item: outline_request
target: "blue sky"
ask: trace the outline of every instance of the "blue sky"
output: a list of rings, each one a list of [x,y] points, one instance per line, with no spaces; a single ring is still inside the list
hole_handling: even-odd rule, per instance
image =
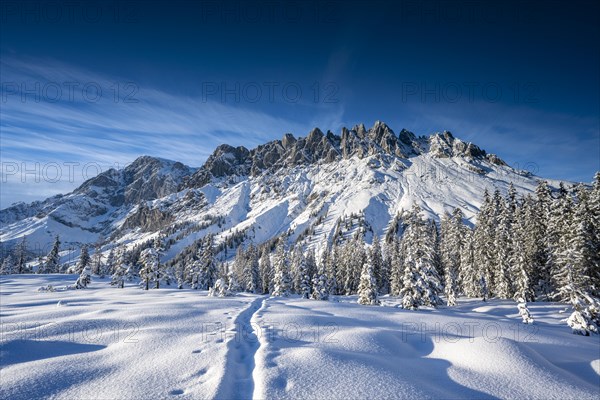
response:
[[[123,167],[140,155],[148,154],[177,160],[198,167],[220,142],[251,147],[290,132],[302,136],[315,126],[338,133],[341,127],[384,120],[396,131],[405,128],[422,135],[446,129],[521,168],[527,168],[544,177],[588,182],[600,167],[599,110],[599,10],[595,2],[512,2],[432,1],[360,2],[322,1],[292,2],[275,0],[267,2],[220,1],[186,2],[3,2],[0,16],[1,128],[2,185],[1,208],[17,201],[29,201],[72,190],[85,178],[113,166]]]

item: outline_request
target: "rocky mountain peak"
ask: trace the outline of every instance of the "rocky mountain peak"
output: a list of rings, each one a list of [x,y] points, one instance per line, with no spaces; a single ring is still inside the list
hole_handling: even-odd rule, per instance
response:
[[[428,138],[417,138],[415,134],[403,128],[397,136],[385,122],[377,121],[367,130],[363,124],[359,124],[350,129],[343,127],[339,137],[328,130],[326,135],[317,127],[311,130],[306,137],[296,137],[290,133],[286,133],[281,140],[272,141],[249,150],[243,147],[235,148],[229,145],[220,145],[207,160],[203,167],[187,180],[186,187],[198,187],[207,183],[213,178],[219,178],[232,175],[244,176],[248,175],[257,176],[267,169],[274,170],[291,166],[321,162],[329,163],[341,158],[347,159],[356,156],[361,158],[386,154],[402,158],[408,158],[428,151],[436,157],[464,157],[470,159],[484,158],[491,162],[498,163],[502,161],[496,157],[489,158],[483,150],[471,143],[466,143],[456,138],[448,131],[437,133]]]

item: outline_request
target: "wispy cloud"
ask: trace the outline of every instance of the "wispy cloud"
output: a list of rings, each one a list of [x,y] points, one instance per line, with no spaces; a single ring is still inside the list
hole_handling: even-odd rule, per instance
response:
[[[285,131],[304,136],[313,126],[340,127],[344,110],[342,104],[286,104],[286,114],[253,109],[244,103],[224,103],[213,100],[178,95],[148,87],[140,87],[136,83],[102,75],[51,60],[21,59],[2,59],[0,66],[2,72],[1,113],[2,162],[3,166],[1,208],[15,201],[38,199],[57,193],[82,181],[39,184],[31,183],[33,176],[25,184],[20,174],[7,174],[6,164],[62,162],[95,163],[102,166],[125,165],[141,155],[146,154],[177,160],[193,166],[200,166],[217,145],[225,143],[250,147],[282,136]]]

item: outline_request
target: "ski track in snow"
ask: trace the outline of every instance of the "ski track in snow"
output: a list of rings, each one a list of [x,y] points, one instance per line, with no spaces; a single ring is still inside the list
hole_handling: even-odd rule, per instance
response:
[[[0,277],[0,399],[151,399],[324,399],[421,398],[597,399],[600,388],[600,338],[573,335],[563,321],[565,304],[536,302],[529,305],[536,324],[522,325],[514,301],[460,298],[457,307],[409,311],[398,308],[399,298],[384,296],[382,308],[356,305],[356,296],[333,296],[330,301],[305,300],[298,296],[272,297],[242,293],[229,297],[208,297],[204,291],[163,288],[146,292],[128,283],[124,289],[110,288],[107,279],[94,278],[89,289],[38,293],[36,288],[50,284],[58,288],[74,281],[75,275],[24,275]]]
[[[253,301],[247,308],[238,315],[234,322],[233,331],[227,331],[234,335],[227,343],[228,347],[226,357],[224,374],[220,384],[215,394],[214,398],[219,399],[249,399],[253,398],[254,386],[253,373],[255,366],[255,362],[254,357],[260,345],[257,333],[252,323],[253,317],[263,305],[263,297],[259,297]]]

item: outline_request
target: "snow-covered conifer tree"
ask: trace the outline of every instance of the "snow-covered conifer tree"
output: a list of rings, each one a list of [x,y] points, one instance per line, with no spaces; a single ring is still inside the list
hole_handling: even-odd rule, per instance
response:
[[[102,256],[101,247],[100,243],[97,243],[94,249],[94,251],[92,263],[92,273],[102,277],[103,279],[104,275],[104,266],[102,260]]]
[[[107,275],[111,275],[114,273],[115,263],[115,255],[114,250],[115,249],[111,248],[107,256],[106,262],[104,263],[102,267],[101,274],[103,276]]]
[[[202,252],[200,256],[200,268],[201,272],[200,274],[201,278],[198,282],[200,289],[206,290],[213,286],[218,276],[218,271],[216,261],[214,255],[214,240],[212,235],[207,235],[203,241]],[[253,253],[253,262],[259,263],[253,251]]]
[[[404,272],[404,261],[402,256],[400,239],[398,237],[394,236],[392,240],[388,245],[388,256],[390,264],[390,294],[394,296],[399,296],[403,286]]]
[[[140,256],[142,264],[142,267],[139,272],[140,277],[143,281],[141,283],[145,290],[148,290],[151,282],[154,282],[158,287],[158,282],[160,278],[159,273],[159,258],[156,250],[153,246],[149,248],[145,249],[141,252]]]
[[[77,280],[75,285],[76,289],[80,289],[87,288],[88,284],[92,283],[91,282],[91,269],[88,261],[88,263],[81,269],[80,275]]]
[[[328,277],[327,269],[330,262],[325,256],[325,260],[318,266],[317,272],[314,274],[312,281],[312,293],[311,298],[317,300],[328,300],[331,289],[331,283]]]
[[[81,274],[84,269],[91,264],[91,259],[89,255],[88,248],[88,246],[84,244],[81,248],[80,256],[75,268],[75,272],[79,274]],[[91,272],[91,267],[90,269],[90,274]]]
[[[298,257],[297,273],[300,281],[299,285],[299,289],[298,293],[305,299],[309,299],[311,296],[311,284],[312,280],[309,271],[306,258],[302,255],[303,256]]]
[[[400,294],[403,298],[402,304],[404,308],[411,309],[416,309],[421,305],[432,306],[436,306],[441,303],[438,294],[441,290],[439,278],[435,267],[434,258],[433,238],[427,228],[427,224],[421,219],[420,214],[421,210],[418,205],[414,205],[408,217],[408,225],[404,233],[402,240],[403,251],[405,255],[404,262],[403,287]]]
[[[526,324],[532,324],[534,321],[530,313],[526,303],[524,299],[522,298],[518,298],[517,301],[517,306],[519,313],[519,314],[522,318],[522,322]]]
[[[492,283],[495,253],[495,245],[494,241],[497,224],[496,225],[494,204],[486,188],[484,192],[483,203],[477,215],[477,221],[474,232],[475,263],[479,268],[486,283],[486,287],[489,287]]]
[[[17,247],[15,252],[16,256],[16,262],[14,270],[14,273],[21,274],[30,272],[30,271],[27,265],[27,249],[26,236],[23,236],[21,241]]]
[[[222,297],[229,296],[230,294],[228,290],[228,286],[224,279],[222,278],[218,278],[215,282],[214,286],[210,287],[209,291],[208,292],[208,296],[213,297]]]
[[[511,232],[513,251],[510,258],[511,268],[511,279],[513,283],[515,300],[523,299],[523,302],[534,300],[534,291],[531,282],[531,271],[536,261],[536,254],[535,239],[531,237],[536,226],[527,224],[531,222],[528,217],[530,204],[523,200],[523,205],[515,210],[515,218]]]
[[[459,271],[461,271],[461,255],[464,245],[465,237],[465,231],[462,220],[464,216],[461,210],[456,208],[451,216],[446,214],[442,219],[441,229],[442,235],[440,249],[445,281],[444,290],[448,306],[452,306],[456,305],[456,298],[460,292],[459,283]]]
[[[0,267],[0,275],[9,275],[14,273],[15,265],[14,266],[14,261],[12,255],[9,254],[3,261],[2,259],[2,263]]]
[[[117,251],[116,262],[114,265],[114,271],[111,278],[111,285],[116,286],[123,289],[126,276],[130,266],[129,266],[124,249],[122,248]]]
[[[595,173],[595,175],[589,199],[590,220],[592,227],[592,234],[590,238],[592,253],[591,263],[592,271],[590,275],[593,293],[592,294],[597,297],[600,297],[600,171]]]
[[[273,275],[270,257],[270,253],[267,247],[265,246],[262,251],[261,257],[259,261],[260,267],[261,287],[262,285],[263,294],[269,293],[272,283],[272,275]]]
[[[358,303],[364,305],[379,305],[380,303],[378,296],[378,290],[376,278],[374,274],[373,266],[369,259],[363,266],[358,289]]]
[[[282,236],[278,242],[274,257],[274,270],[273,287],[272,296],[289,296],[290,292],[291,279],[290,279],[288,267],[288,262],[285,251],[285,240]]]
[[[244,280],[244,285],[247,291],[251,293],[262,293],[260,274],[259,267],[258,251],[255,246],[251,244],[245,254],[246,255],[245,259],[243,272]]]
[[[378,293],[384,293],[385,283],[388,278],[384,273],[383,260],[383,255],[381,246],[379,238],[377,234],[373,234],[373,242],[369,252],[369,258],[371,262],[373,269],[373,273],[376,280]]]
[[[57,273],[59,270],[59,266],[60,258],[59,254],[60,250],[60,245],[61,243],[58,235],[56,235],[54,243],[52,248],[48,254],[44,263],[39,265],[38,273]]]
[[[494,278],[494,282],[493,293],[497,296],[503,299],[511,298],[513,293],[510,272],[511,269],[510,260],[512,256],[512,235],[511,233],[513,221],[513,216],[511,210],[510,205],[500,197],[496,200],[500,208],[500,212],[497,219],[497,227],[494,245],[495,257],[493,274]]]

